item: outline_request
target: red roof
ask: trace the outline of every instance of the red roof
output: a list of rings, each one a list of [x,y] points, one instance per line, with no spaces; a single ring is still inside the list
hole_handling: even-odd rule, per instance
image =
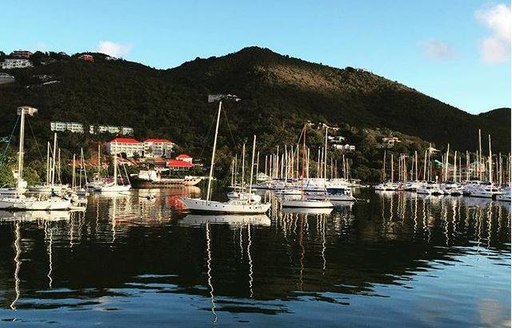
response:
[[[118,138],[114,138],[110,143],[120,143],[129,144],[140,143],[140,142],[133,138],[129,138],[117,137]]]
[[[172,160],[167,161],[167,167],[182,167],[189,168],[193,167],[193,164],[191,163],[179,160],[175,160],[171,159]]]
[[[178,156],[177,155],[176,159],[188,159],[192,158],[192,157],[186,154],[182,154]]]
[[[158,138],[150,138],[148,139],[147,139],[143,142],[163,143],[173,143],[170,140]]]

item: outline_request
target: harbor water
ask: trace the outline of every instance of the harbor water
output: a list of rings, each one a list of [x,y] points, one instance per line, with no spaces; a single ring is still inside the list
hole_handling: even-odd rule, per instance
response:
[[[257,327],[268,326],[293,327],[510,327],[511,321],[511,226],[510,203],[463,197],[422,197],[416,194],[359,192],[357,202],[338,203],[332,211],[311,211],[280,209],[278,200],[270,192],[263,196],[274,204],[266,216],[212,216],[188,215],[181,210],[180,195],[198,190],[135,190],[119,195],[90,195],[86,212],[0,212],[0,326],[39,327],[206,327]]]

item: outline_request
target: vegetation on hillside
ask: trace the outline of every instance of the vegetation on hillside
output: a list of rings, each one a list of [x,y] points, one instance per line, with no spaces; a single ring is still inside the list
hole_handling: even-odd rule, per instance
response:
[[[350,67],[339,69],[277,54],[267,49],[252,47],[218,58],[196,59],[170,70],[158,70],[139,64],[94,53],[94,62],[79,60],[78,54],[71,56],[60,53],[36,53],[31,57],[36,67],[8,71],[17,78],[15,83],[0,86],[0,136],[9,136],[16,120],[15,109],[22,104],[40,109],[27,131],[35,136],[27,139],[27,158],[41,160],[41,151],[52,137],[49,121],[72,121],[84,124],[104,124],[134,127],[136,138],[161,137],[171,139],[180,149],[208,163],[217,104],[207,104],[207,94],[229,93],[238,95],[243,101],[236,103],[225,103],[219,135],[219,173],[225,173],[234,154],[238,152],[243,142],[252,140],[252,135],[257,135],[259,152],[263,154],[273,151],[277,145],[294,145],[305,121],[321,122],[342,128],[339,133],[357,147],[355,152],[345,154],[352,164],[352,176],[368,180],[377,180],[382,162],[382,150],[376,147],[382,137],[393,135],[411,142],[403,142],[394,149],[395,153],[419,150],[421,154],[430,142],[442,150],[449,143],[452,149],[476,151],[479,128],[483,136],[492,135],[493,151],[509,152],[510,146],[510,109],[501,109],[481,115],[471,115],[423,94],[395,81],[391,81],[367,71]],[[59,138],[66,159],[84,147],[87,155],[101,141],[105,141],[113,136],[64,133]],[[319,147],[320,135],[312,140],[311,147]]]

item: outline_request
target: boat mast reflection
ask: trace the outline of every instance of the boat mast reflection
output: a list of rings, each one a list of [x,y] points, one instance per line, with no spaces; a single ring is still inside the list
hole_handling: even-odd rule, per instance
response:
[[[15,227],[15,242],[14,240],[15,255],[14,259],[15,265],[14,279],[15,287],[14,285],[15,293],[15,298],[10,305],[11,310],[16,310],[16,304],[20,296],[20,283],[19,274],[21,267],[21,262],[20,258],[21,254],[21,247],[20,243],[21,241],[20,222],[16,222]]]

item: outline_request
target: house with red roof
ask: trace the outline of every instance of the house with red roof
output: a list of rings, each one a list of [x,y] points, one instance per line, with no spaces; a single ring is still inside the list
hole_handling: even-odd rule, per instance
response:
[[[171,141],[167,139],[157,138],[149,138],[143,141],[144,149],[144,157],[170,157],[175,144]]]
[[[178,156],[177,155],[176,159],[172,159],[167,161],[166,165],[170,170],[177,171],[184,171],[188,170],[193,167],[192,159],[193,158],[186,154],[182,154]]]
[[[117,137],[112,140],[106,144],[107,151],[111,154],[115,154],[126,153],[127,157],[134,157],[136,153],[139,157],[144,151],[144,143],[140,142],[133,138]]]

